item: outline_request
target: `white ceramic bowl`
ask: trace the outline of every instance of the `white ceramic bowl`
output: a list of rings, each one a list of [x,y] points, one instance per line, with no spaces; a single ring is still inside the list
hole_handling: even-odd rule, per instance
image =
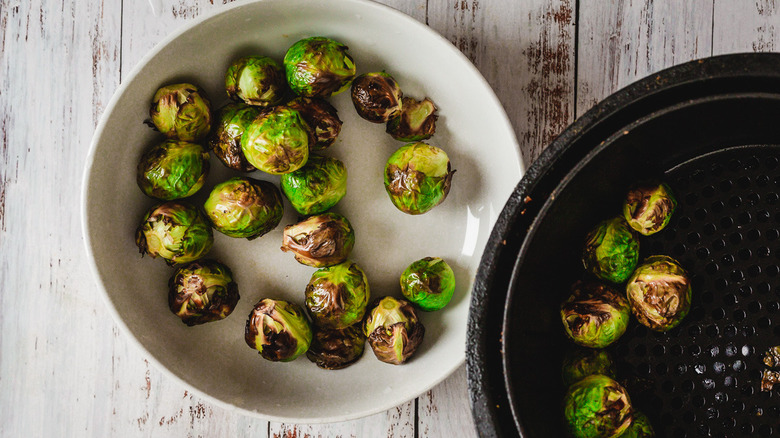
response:
[[[343,421],[386,410],[417,396],[447,377],[463,362],[470,291],[483,248],[498,213],[521,176],[523,167],[513,130],[492,90],[471,63],[451,44],[424,25],[392,9],[362,0],[270,0],[229,5],[217,15],[200,19],[161,42],[139,64],[116,92],[97,128],[86,165],[83,192],[83,228],[94,271],[116,321],[159,366],[183,384],[224,407],[278,421],[297,422]],[[384,132],[384,126],[363,121],[355,113],[347,91],[330,99],[344,122],[341,137],[324,153],[342,159],[348,168],[348,195],[333,209],[348,216],[356,231],[356,245],[351,258],[366,271],[373,296],[400,295],[399,276],[408,264],[427,255],[446,258],[456,273],[457,288],[453,300],[444,310],[420,315],[426,327],[425,339],[413,359],[401,367],[378,362],[368,346],[362,360],[340,371],[321,370],[303,356],[290,363],[271,363],[244,344],[244,323],[255,302],[268,296],[304,304],[303,291],[314,269],[298,264],[290,254],[280,252],[282,228],[297,218],[289,204],[279,228],[256,240],[234,239],[215,232],[215,246],[210,254],[233,268],[242,297],[235,310],[226,320],[188,328],[167,307],[167,281],[173,270],[160,259],[141,258],[134,243],[134,231],[146,210],[156,202],[142,195],[135,182],[135,168],[143,149],[161,138],[144,124],[152,95],[160,85],[188,80],[204,87],[216,108],[227,101],[222,78],[230,61],[243,54],[265,54],[281,61],[287,48],[301,37],[324,35],[348,44],[359,73],[386,70],[395,76],[406,95],[432,98],[440,108],[437,132],[429,142],[444,148],[456,171],[450,194],[444,203],[422,216],[409,216],[394,208],[384,191],[382,175],[385,160],[401,145]],[[207,185],[193,199],[200,203],[213,185],[234,175],[213,158]],[[252,176],[278,183],[279,178],[257,172]]]

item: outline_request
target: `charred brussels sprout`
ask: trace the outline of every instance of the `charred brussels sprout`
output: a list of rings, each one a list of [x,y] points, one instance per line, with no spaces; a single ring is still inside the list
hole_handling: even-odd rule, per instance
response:
[[[359,266],[353,262],[347,261],[340,264],[320,269],[313,274],[305,290],[305,304],[316,326],[331,329],[343,329],[361,320],[364,316],[370,293],[369,285],[365,274]]]
[[[436,121],[438,117],[435,113],[437,109],[433,102],[427,98],[422,101],[417,101],[413,98],[403,97],[401,105],[401,113],[388,121],[386,127],[386,132],[390,134],[396,140],[408,142],[426,140],[434,135],[436,127]]]
[[[626,288],[629,303],[634,314],[640,323],[656,331],[666,331],[678,325],[690,310],[692,295],[691,283],[686,272],[677,261],[667,256],[660,255],[648,257],[636,270],[628,281]]]
[[[296,94],[309,97],[321,97],[326,98],[333,94],[337,94],[347,88],[354,77],[356,72],[355,64],[351,56],[347,53],[348,47],[342,43],[323,37],[312,37],[298,41],[289,48],[284,58],[284,64],[287,80],[290,87]]]
[[[147,149],[142,155],[137,167],[137,184],[147,196],[163,200],[172,200],[191,196],[199,190],[203,185],[209,170],[209,154],[199,144],[176,140],[168,140]]]
[[[564,398],[564,414],[567,427],[572,436],[578,438],[608,438],[617,437],[629,427],[632,419],[631,412],[632,408],[630,399],[625,389],[613,379],[602,375],[590,375],[570,386]]]
[[[279,104],[282,100],[287,89],[284,71],[281,65],[269,57],[263,56],[251,56],[240,58],[233,62],[226,71],[225,82],[227,94],[233,101],[242,101],[248,104],[265,107]]]
[[[447,154],[440,148],[421,142],[407,144],[400,148],[390,156],[386,164],[384,174],[384,182],[385,188],[393,204],[404,213],[416,215],[425,213],[444,201],[450,190],[453,171]]]
[[[566,333],[573,341],[579,345],[592,348],[603,348],[611,344],[623,335],[626,330],[629,321],[630,309],[628,301],[620,294],[610,287],[600,283],[579,281],[572,286],[572,295],[562,304],[560,313]]]
[[[648,183],[636,186],[629,191],[623,205],[623,215],[630,227],[644,235],[651,235],[663,229],[668,223],[677,206],[677,202],[669,186],[663,183],[659,184],[652,184]]]
[[[231,169],[243,172],[253,172],[256,168],[248,162],[241,148],[241,139],[245,130],[253,120],[263,113],[263,109],[245,104],[231,103],[219,109],[215,117],[216,127],[209,140],[209,147],[224,165]]]
[[[407,301],[402,299],[399,300],[388,296],[377,300],[373,303],[364,323],[364,330],[375,356],[380,360],[387,363],[398,365],[405,363],[414,353],[423,340],[425,329],[422,323],[418,318],[413,306]]]
[[[352,83],[351,96],[353,104],[359,116],[373,123],[384,123],[400,115],[403,95],[399,85],[392,76],[384,72],[373,72],[358,76]]]
[[[263,299],[255,305],[247,320],[245,328],[245,341],[252,348],[258,350],[261,356],[267,360],[287,362],[295,359],[308,350],[313,336],[311,326],[302,309],[299,305],[281,300]]]
[[[340,132],[343,123],[339,118],[336,109],[324,99],[316,98],[298,97],[287,104],[289,107],[299,111],[304,120],[312,132],[314,139],[310,146],[310,151],[318,151],[326,149],[334,143]]]
[[[600,222],[587,236],[582,258],[585,269],[601,279],[616,283],[623,283],[631,274],[638,263],[639,243],[632,230],[622,218],[614,218]]]
[[[616,378],[616,369],[613,359],[607,351],[598,349],[580,349],[578,348],[570,353],[563,362],[562,373],[564,385],[568,386],[590,375],[598,374],[607,376],[612,378]]]
[[[200,260],[180,267],[175,272],[169,281],[169,291],[168,300],[171,311],[182,319],[184,323],[191,326],[224,319],[233,311],[240,297],[237,285],[234,281],[231,270],[225,265],[214,260]]]
[[[618,438],[654,438],[655,434],[651,424],[647,416],[640,412],[634,411],[632,415],[633,418],[631,424]]]
[[[282,174],[291,172],[300,168],[306,163],[309,153],[309,146],[311,141],[309,128],[298,111],[287,107],[280,106],[260,115],[247,126],[241,138],[241,144],[242,150],[248,162],[259,170],[273,174]]]
[[[211,114],[210,103],[203,91],[194,85],[186,83],[172,84],[158,89],[154,96],[150,112],[151,120],[157,130],[167,137],[187,141],[197,141],[205,137],[211,129]]]
[[[197,208],[188,203],[181,201],[170,201],[154,207],[147,212],[136,231],[136,243],[142,255],[147,254],[154,258],[160,256],[170,265],[190,262],[198,259],[205,255],[211,248],[213,243],[213,236],[211,228],[206,220]]]
[[[424,311],[433,311],[441,309],[447,305],[452,298],[455,288],[455,279],[453,271],[445,261],[437,257],[426,257],[413,263],[405,269],[400,278],[401,290],[405,298],[415,304]]]
[[[355,235],[350,223],[345,217],[336,213],[325,213],[320,215],[312,216],[299,223],[285,227],[283,234],[283,243],[281,249],[286,252],[291,251],[299,263],[318,268],[335,265],[346,261],[355,243]]]
[[[317,328],[314,329],[314,337],[310,347],[306,356],[320,368],[335,370],[344,368],[356,362],[363,355],[366,337],[359,323],[343,329],[332,330]]]
[[[214,227],[219,231],[231,237],[246,238],[252,239],[263,235],[270,231],[278,225],[283,215],[283,207],[280,192],[273,183],[242,177],[235,177],[214,187],[204,205],[205,210]]]
[[[302,168],[282,176],[280,184],[282,191],[298,213],[305,215],[319,214],[331,208],[345,196],[347,187],[347,170],[343,163],[338,159],[316,155],[311,155],[307,163]]]

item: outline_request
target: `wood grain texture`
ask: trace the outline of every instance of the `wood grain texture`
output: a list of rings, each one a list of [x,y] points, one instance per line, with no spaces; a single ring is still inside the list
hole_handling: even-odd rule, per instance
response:
[[[780,50],[780,2],[773,0],[714,0],[713,47],[713,55],[740,52],[767,52]]]

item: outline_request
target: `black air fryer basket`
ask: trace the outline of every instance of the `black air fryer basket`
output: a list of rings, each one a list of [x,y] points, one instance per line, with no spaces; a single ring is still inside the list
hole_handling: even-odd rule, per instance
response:
[[[609,349],[637,409],[647,413],[659,437],[780,436],[780,387],[770,392],[760,392],[763,352],[780,342],[780,54],[742,54],[709,58],[668,69],[629,86],[606,99],[568,128],[528,170],[501,214],[486,249],[472,295],[467,366],[471,401],[477,428],[482,436],[565,437],[561,403],[565,389],[561,380],[561,361],[572,343],[566,339],[558,311],[573,282],[585,275],[580,260],[584,236],[598,221],[619,214],[621,201],[630,184],[645,179],[661,179],[671,185],[680,205],[664,231],[640,240],[640,259],[652,254],[667,254],[679,260],[692,276],[693,300],[692,310],[678,327],[666,333],[652,332],[632,319],[626,334]]]

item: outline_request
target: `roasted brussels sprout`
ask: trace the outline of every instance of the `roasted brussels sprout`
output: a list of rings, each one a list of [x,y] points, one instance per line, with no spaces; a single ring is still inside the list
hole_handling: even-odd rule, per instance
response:
[[[644,235],[651,235],[663,229],[668,223],[677,206],[677,202],[669,186],[664,183],[659,184],[645,183],[632,188],[628,193],[623,205],[623,216],[631,228]]]
[[[454,273],[448,264],[439,257],[426,257],[414,262],[405,269],[400,278],[401,291],[405,298],[418,306],[422,311],[433,311],[441,309],[449,303],[455,290],[455,278]]]
[[[281,300],[263,299],[256,304],[248,317],[245,328],[245,341],[252,348],[258,350],[261,356],[267,360],[287,362],[295,359],[309,349],[313,335],[311,326],[302,309],[299,305]]]
[[[780,345],[771,347],[766,351],[764,355],[763,362],[766,366],[774,368],[776,367],[780,367]]]
[[[359,116],[373,123],[384,123],[400,115],[403,95],[399,85],[392,76],[384,72],[371,72],[359,76],[352,82],[351,95],[353,104]]]
[[[237,285],[234,280],[232,272],[226,265],[210,259],[203,259],[179,267],[169,281],[169,291],[168,300],[171,311],[182,319],[184,323],[191,326],[224,319],[233,311],[240,297]]]
[[[345,196],[347,187],[347,169],[339,159],[312,154],[305,165],[298,170],[282,175],[280,183],[282,191],[298,213],[302,215],[311,215],[325,212],[336,204]]]
[[[622,218],[613,218],[600,222],[587,236],[582,258],[585,269],[601,279],[615,283],[623,283],[633,272],[638,262],[639,242],[632,230]]]
[[[278,189],[273,183],[244,177],[234,177],[214,187],[204,205],[206,213],[215,229],[231,237],[254,239],[267,233],[278,225],[283,215],[283,208],[281,195]]]
[[[241,139],[246,129],[252,121],[265,111],[261,108],[240,103],[230,103],[218,110],[215,116],[216,126],[209,140],[209,147],[224,165],[231,169],[243,172],[253,172],[256,168],[248,162],[241,148]]]
[[[398,149],[391,155],[386,164],[384,174],[384,180],[385,188],[393,204],[404,213],[416,215],[425,213],[445,200],[450,190],[453,171],[447,154],[440,148],[421,142],[408,144]]]
[[[646,258],[641,265],[637,267],[626,286],[627,296],[632,310],[638,321],[652,330],[661,331],[666,331],[678,325],[690,310],[692,295],[691,283],[686,272],[678,262],[672,258],[664,255],[657,255]]]
[[[568,386],[590,375],[599,374],[607,376],[612,378],[616,378],[616,369],[613,359],[607,351],[599,349],[591,349],[577,348],[569,353],[563,362],[562,373],[564,385]]]
[[[364,331],[375,356],[380,360],[387,363],[398,365],[405,363],[415,352],[423,340],[425,329],[418,317],[413,307],[408,301],[387,296],[374,301],[364,323]]]
[[[282,251],[291,251],[299,263],[318,268],[332,266],[346,261],[355,244],[355,235],[352,227],[348,220],[340,214],[329,212],[320,215],[312,216],[298,223],[285,227],[283,235]]]
[[[655,434],[651,424],[647,416],[640,412],[634,411],[632,415],[632,420],[631,424],[618,438],[654,438]]]
[[[437,109],[433,102],[427,98],[422,101],[417,101],[413,98],[403,97],[401,105],[401,110],[400,114],[389,120],[386,126],[386,132],[397,140],[408,142],[418,141],[429,139],[435,133],[437,116],[435,113]]]
[[[366,337],[360,324],[355,324],[344,329],[338,329],[334,330],[318,328],[314,328],[314,337],[310,347],[307,353],[307,357],[319,367],[332,370],[344,368],[356,362],[363,355]]]
[[[156,129],[167,137],[192,142],[200,140],[208,134],[211,128],[211,110],[210,103],[203,91],[194,85],[186,83],[168,85],[158,89],[153,98],[150,114],[151,120]]]
[[[299,97],[287,103],[288,107],[298,110],[312,132],[314,140],[310,145],[310,151],[318,151],[326,149],[334,143],[340,132],[343,123],[339,118],[336,109],[324,99],[316,98]]]
[[[259,170],[273,174],[283,174],[297,170],[305,164],[308,158],[311,139],[309,128],[298,111],[284,106],[278,106],[267,112],[260,115],[247,126],[241,138],[241,144],[242,150],[248,162]]]
[[[203,185],[209,170],[209,155],[200,144],[170,139],[152,146],[143,153],[137,167],[137,184],[147,196],[163,200],[170,200],[188,197],[197,192]]]
[[[630,427],[632,418],[631,414],[632,408],[629,396],[625,389],[616,381],[606,376],[600,375],[590,375],[570,386],[564,398],[564,414],[567,428],[572,436],[576,438],[608,438],[617,437]]]
[[[355,64],[351,56],[347,53],[348,47],[342,43],[323,37],[310,37],[294,43],[288,50],[284,58],[284,64],[287,80],[290,87],[296,94],[309,97],[321,97],[326,98],[333,94],[337,94],[347,88],[354,77],[356,72]]]
[[[287,87],[284,71],[281,65],[274,60],[266,56],[249,56],[237,59],[229,67],[225,76],[225,85],[228,96],[235,101],[242,101],[248,104],[262,107],[280,104],[284,97]]]
[[[336,265],[320,269],[313,274],[305,290],[305,304],[316,326],[329,329],[342,329],[358,322],[363,318],[370,295],[370,289],[365,273],[355,262],[347,261]]]
[[[142,255],[147,254],[154,258],[160,256],[170,265],[194,261],[204,256],[211,248],[213,244],[213,235],[212,230],[207,221],[196,207],[183,201],[171,201],[155,206],[148,211],[136,231],[136,243]]]
[[[579,345],[592,348],[604,348],[620,338],[625,332],[629,321],[630,311],[629,304],[625,297],[607,285],[595,282],[587,282],[579,281],[572,286],[572,295],[562,304],[560,314],[566,333],[573,341]]]

